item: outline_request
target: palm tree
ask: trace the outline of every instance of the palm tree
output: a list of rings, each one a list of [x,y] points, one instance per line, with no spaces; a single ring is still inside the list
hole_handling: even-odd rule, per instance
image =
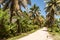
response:
[[[32,7],[31,9],[30,7],[30,12],[34,14],[36,14],[36,16],[39,16],[40,13],[38,12],[40,11],[38,5],[37,7],[35,3]]]
[[[59,0],[49,0],[51,1],[47,1],[46,4],[46,13],[47,11],[46,20],[46,26],[48,27],[52,27],[52,26],[54,23],[54,15],[57,14],[57,10],[59,6],[60,2]]]
[[[4,10],[9,9],[10,11],[10,24],[12,20],[13,15],[14,16],[16,16],[16,15],[21,17],[23,15],[21,11],[21,7],[22,5],[25,9],[28,3],[30,6],[31,2],[30,0],[2,0],[2,3],[4,7],[3,8]],[[21,25],[19,22],[19,20],[18,18],[16,22],[18,27],[17,32],[20,33]]]
[[[36,17],[40,15],[39,12],[39,6],[38,8],[35,4],[31,7],[33,8],[30,8],[30,15],[34,20],[35,22],[35,19],[38,18]]]
[[[33,18],[33,23],[38,22],[39,22],[39,26],[41,26],[43,19],[40,15],[40,11],[38,5],[37,7],[35,3],[34,5],[31,9],[30,7],[30,17]]]
[[[4,7],[3,9],[5,10],[9,8],[11,13],[10,12],[11,18],[10,16],[10,21],[12,21],[12,16],[16,15],[21,16],[22,14],[21,10],[21,6],[24,6],[22,7],[26,8],[27,4],[31,4],[31,1],[29,0],[2,0],[2,5],[3,3]]]

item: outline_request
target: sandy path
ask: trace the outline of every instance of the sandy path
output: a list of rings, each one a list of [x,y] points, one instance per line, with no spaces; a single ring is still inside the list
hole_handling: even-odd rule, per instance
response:
[[[45,27],[41,29],[36,31],[36,32],[33,33],[27,36],[23,37],[17,40],[53,40],[53,39],[47,31],[46,32],[47,28]]]

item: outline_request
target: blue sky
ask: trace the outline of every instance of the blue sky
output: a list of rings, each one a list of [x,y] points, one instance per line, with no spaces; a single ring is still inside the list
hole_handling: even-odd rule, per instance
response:
[[[44,9],[45,5],[44,0],[31,0],[31,6],[28,5],[28,8],[32,7],[35,3],[38,7],[39,5],[39,7],[41,11],[41,16],[42,14],[45,18],[46,14]],[[24,10],[26,9],[21,8]]]
[[[31,6],[28,6],[28,8],[32,7],[35,3],[38,7],[39,5],[39,7],[41,11],[41,16],[42,14],[45,18],[46,17],[46,13],[44,7],[45,9],[45,4],[44,0],[31,0]],[[60,16],[56,16],[56,18],[60,18]],[[23,10],[25,10],[24,8]]]
[[[45,10],[44,11],[45,5],[44,0],[31,0],[32,4],[32,7],[35,3],[38,7],[39,5],[39,7],[41,11],[41,16],[42,14],[45,18],[46,15]]]
[[[46,17],[46,13],[44,7],[45,9],[45,4],[44,0],[31,0],[31,6],[28,5],[28,8],[32,7],[35,3],[38,7],[39,5],[39,7],[41,11],[41,16],[42,14],[45,18]],[[56,18],[60,18],[60,16],[56,16]],[[24,10],[26,9],[22,8],[24,12]]]

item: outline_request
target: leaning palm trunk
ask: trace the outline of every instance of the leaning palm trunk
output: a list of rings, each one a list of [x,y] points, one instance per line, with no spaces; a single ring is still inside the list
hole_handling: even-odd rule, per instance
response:
[[[10,22],[12,22],[13,18],[11,17],[15,16],[19,16],[18,17],[22,16],[22,12],[21,12],[19,7],[18,0],[12,0],[11,10],[10,8],[11,13],[10,16],[11,14],[10,18]],[[16,19],[17,23],[17,32],[20,33],[20,29],[21,27],[19,23],[19,21],[20,20]],[[12,5],[13,5],[13,6],[12,7]]]
[[[48,13],[46,23],[47,28],[48,27],[52,27],[52,26],[54,23],[54,14],[58,14],[56,13],[60,10],[58,8],[60,7],[59,4],[60,6],[60,1],[58,0],[48,0],[50,1],[46,1],[46,5],[47,3],[46,8],[46,12]]]
[[[18,0],[13,1],[15,2],[15,3],[14,7],[17,15],[20,16],[22,15],[22,11],[21,13],[19,5],[18,2]],[[21,30],[21,26],[19,22],[19,19],[17,19],[17,23],[18,27],[17,28],[17,32],[20,33],[21,32],[20,28]]]
[[[16,22],[18,27],[17,28],[17,33],[21,33],[22,31],[21,27],[21,23],[19,22],[20,20],[18,18]]]
[[[21,16],[22,14],[20,7],[18,3],[18,0],[13,1],[15,2],[14,9],[15,7],[15,11],[19,14],[16,14]]]
[[[47,16],[46,24],[46,27],[52,27],[52,26],[54,23],[54,10],[52,8],[51,13],[50,12]]]
[[[20,7],[18,3],[18,0],[12,0],[11,10],[10,8],[11,14],[9,15],[11,15],[10,19],[10,23],[12,21],[12,17],[18,15],[16,16],[21,16],[22,14],[21,10],[20,12]]]

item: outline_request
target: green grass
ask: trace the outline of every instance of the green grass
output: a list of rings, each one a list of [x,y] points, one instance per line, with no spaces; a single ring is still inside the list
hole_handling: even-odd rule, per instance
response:
[[[60,32],[49,32],[52,36],[54,40],[60,40]]]
[[[53,32],[51,33],[54,39],[55,40],[60,40],[60,32]]]
[[[38,29],[34,30],[33,30],[26,33],[22,33],[18,36],[13,37],[11,38],[6,39],[8,40],[16,40],[20,38],[28,35],[38,30]]]
[[[51,28],[48,28],[48,31],[52,36],[54,40],[60,40],[60,31],[56,28],[58,27],[54,28],[53,28],[51,32]]]

